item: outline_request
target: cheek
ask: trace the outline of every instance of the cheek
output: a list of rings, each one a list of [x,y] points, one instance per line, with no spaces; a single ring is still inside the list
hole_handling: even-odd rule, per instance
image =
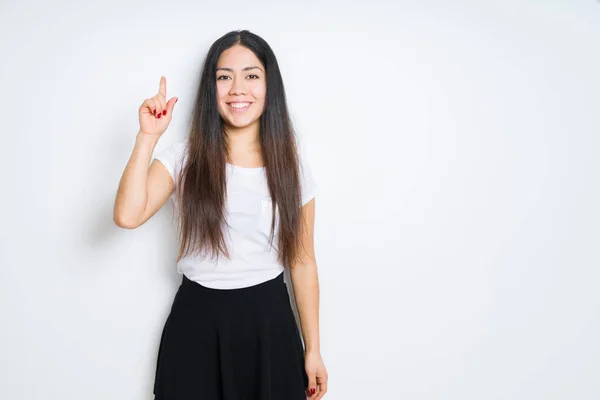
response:
[[[224,100],[228,93],[228,88],[223,85],[219,85],[219,83],[216,87],[216,89],[217,99],[218,103],[224,102]]]
[[[218,109],[220,115],[223,116],[226,111],[227,107],[225,103],[225,99],[227,95],[228,91],[229,90],[222,85],[221,86],[217,85],[216,92],[217,109]]]
[[[252,89],[252,95],[259,103],[264,104],[266,95],[266,88],[263,86],[257,86],[253,88]]]

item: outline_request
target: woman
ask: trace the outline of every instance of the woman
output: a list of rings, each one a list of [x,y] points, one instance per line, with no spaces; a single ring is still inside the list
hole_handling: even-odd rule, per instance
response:
[[[132,154],[121,179],[114,207],[114,221],[118,226],[133,229],[143,224],[172,197],[178,217],[180,240],[177,264],[182,280],[163,330],[158,352],[154,390],[155,400],[217,399],[240,400],[270,400],[321,399],[327,390],[327,372],[320,354],[319,329],[319,285],[313,243],[316,185],[306,160],[298,151],[287,107],[284,88],[277,61],[269,45],[259,36],[245,30],[227,33],[211,46],[204,62],[188,137],[158,154],[148,168],[156,143],[169,125],[177,98],[166,99],[166,79],[161,76],[159,94],[144,101],[139,110],[140,127]],[[302,337],[295,322],[282,272],[289,267],[300,317]]]

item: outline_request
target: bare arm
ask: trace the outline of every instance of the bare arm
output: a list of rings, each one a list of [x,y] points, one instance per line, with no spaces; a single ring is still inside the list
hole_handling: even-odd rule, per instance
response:
[[[138,132],[134,148],[120,181],[114,205],[113,218],[116,225],[123,228],[132,229],[139,227],[157,212],[167,201],[174,188],[174,183],[166,168],[160,162],[154,161],[149,167],[148,165],[159,137],[148,135],[142,132]]]
[[[133,229],[143,224],[159,210],[167,201],[174,188],[174,183],[166,167],[161,163],[156,161],[149,165],[154,149],[159,139],[170,123],[174,106],[178,99],[174,97],[166,102],[166,78],[161,76],[158,93],[154,97],[145,99],[138,111],[139,115],[140,129],[137,134],[134,148],[121,178],[116,196],[113,213],[113,220],[119,227]]]
[[[301,244],[300,249],[301,260],[296,261],[290,270],[297,305],[300,316],[302,330],[307,352],[315,351],[320,353],[319,326],[319,289],[317,267],[314,251],[314,230],[315,200],[313,199],[301,208],[301,227],[300,240]]]
[[[300,259],[293,264],[290,272],[297,306],[300,317],[301,329],[305,344],[305,368],[309,381],[309,385],[306,389],[310,400],[320,400],[327,391],[328,374],[321,355],[319,325],[319,301],[320,303],[318,273],[314,250],[314,236],[315,198],[301,208],[301,225],[300,240],[302,244],[300,250]]]

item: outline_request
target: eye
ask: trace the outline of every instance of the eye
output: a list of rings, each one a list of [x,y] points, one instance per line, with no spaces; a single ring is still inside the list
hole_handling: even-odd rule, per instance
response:
[[[230,78],[230,77],[226,75],[222,75],[218,77],[217,76],[217,80],[225,80],[220,78],[226,78],[224,79]]]
[[[250,75],[247,77],[256,77],[251,79],[258,79],[259,78],[258,75]]]

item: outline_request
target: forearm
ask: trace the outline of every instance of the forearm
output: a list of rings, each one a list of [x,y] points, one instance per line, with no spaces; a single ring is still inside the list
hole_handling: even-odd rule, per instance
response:
[[[155,137],[139,132],[137,133],[135,145],[130,158],[126,166],[120,181],[115,201],[113,218],[119,225],[131,225],[143,212],[145,208],[147,200],[147,185],[148,169],[151,158],[158,139]]]
[[[319,320],[319,287],[317,266],[315,262],[305,264],[301,264],[294,266],[291,270],[291,277],[297,306],[300,318],[302,333],[307,353],[313,352],[320,353]]]

